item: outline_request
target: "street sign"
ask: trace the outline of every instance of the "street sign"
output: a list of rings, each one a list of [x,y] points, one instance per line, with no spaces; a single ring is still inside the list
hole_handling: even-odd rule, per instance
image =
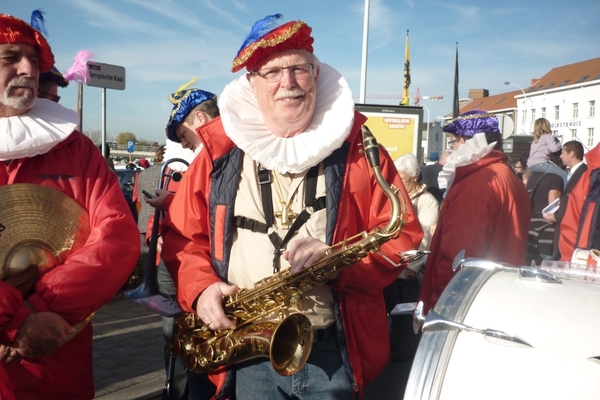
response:
[[[124,67],[88,61],[87,66],[90,73],[90,78],[86,85],[90,86],[121,90],[125,90],[126,76],[125,69]]]
[[[127,149],[128,153],[133,153],[134,151],[134,141],[132,140],[128,140],[127,143]]]

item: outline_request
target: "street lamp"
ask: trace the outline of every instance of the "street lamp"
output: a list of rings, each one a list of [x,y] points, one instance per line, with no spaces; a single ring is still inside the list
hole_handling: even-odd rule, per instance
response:
[[[533,109],[533,103],[531,99],[527,97],[526,93],[522,87],[514,83],[508,82],[510,81],[505,81],[504,84],[506,85],[510,85],[514,86],[518,88],[522,91],[524,98],[524,110],[526,113],[525,102],[527,100],[531,101],[530,102],[530,106],[532,111]],[[531,119],[532,119],[530,127],[530,131],[529,134],[532,134],[533,119],[533,115],[532,113]]]

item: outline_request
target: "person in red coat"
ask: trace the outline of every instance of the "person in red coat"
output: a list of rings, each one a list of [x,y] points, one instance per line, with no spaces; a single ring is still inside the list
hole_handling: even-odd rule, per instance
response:
[[[55,59],[48,44],[41,34],[23,21],[8,15],[0,14],[0,185],[34,184],[57,190],[80,204],[88,212],[90,233],[84,244],[67,255],[65,260],[38,271],[38,278],[29,289],[11,286],[12,275],[0,282],[0,400],[64,399],[85,400],[94,398],[91,324],[85,322],[89,316],[110,300],[131,275],[139,256],[139,244],[137,229],[115,175],[109,168],[93,143],[75,128],[79,120],[77,113],[49,100],[37,98],[39,73],[50,70]],[[10,246],[11,231],[7,228],[0,237],[0,246]]]
[[[195,312],[210,329],[234,329],[236,324],[223,313],[222,298],[288,267],[295,273],[313,264],[324,255],[328,246],[388,222],[391,208],[388,199],[377,183],[362,150],[361,127],[367,119],[355,110],[348,84],[336,70],[318,60],[313,53],[311,28],[303,21],[292,21],[273,28],[280,15],[274,15],[258,22],[232,63],[234,72],[246,68],[247,72],[229,84],[219,98],[220,117],[197,129],[205,148],[193,162],[173,200],[165,221],[163,257],[172,274],[177,274],[178,299],[184,311]],[[316,340],[306,364],[293,376],[278,376],[266,357],[240,362],[235,365],[235,396],[239,399],[338,399],[361,395],[365,384],[382,371],[390,358],[386,311],[382,290],[403,271],[378,254],[370,254],[341,272],[326,285],[317,287],[293,306],[310,319]],[[397,186],[407,205],[407,222],[400,236],[384,244],[380,253],[397,262],[401,251],[417,249],[424,235],[392,160],[384,149],[380,148],[382,174],[387,181]],[[225,370],[221,370],[212,375],[218,387],[218,396],[226,396]],[[298,223],[300,214],[309,216],[303,224]]]
[[[600,171],[600,145],[598,145],[585,154],[587,168],[571,191],[560,227],[559,249],[561,254],[561,260],[570,262],[576,249],[593,249],[600,250],[600,231],[598,227],[598,215],[600,208],[597,204],[600,190],[600,179],[598,179]]]
[[[502,146],[502,135],[498,128],[498,121],[495,116],[475,109],[455,119],[442,129],[450,136],[453,151],[440,174],[439,182],[447,188],[440,215],[430,248],[432,252],[427,261],[419,299],[424,302],[424,313],[432,309],[454,275],[452,263],[461,250],[465,250],[465,257],[481,258],[521,266],[525,261],[531,212],[531,201],[523,183],[506,163],[506,157],[500,150]]]

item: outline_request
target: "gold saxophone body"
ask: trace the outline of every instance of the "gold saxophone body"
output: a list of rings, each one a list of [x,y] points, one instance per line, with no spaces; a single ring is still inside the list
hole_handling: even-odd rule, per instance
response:
[[[175,318],[176,336],[172,337],[169,346],[174,355],[182,358],[191,371],[202,373],[214,371],[222,367],[259,356],[268,356],[275,371],[284,376],[293,375],[303,366],[311,352],[313,341],[313,332],[308,317],[298,312],[284,317],[285,312],[317,285],[323,285],[337,273],[372,253],[378,252],[381,245],[399,235],[405,222],[404,216],[407,211],[406,200],[398,197],[399,190],[390,186],[384,179],[380,170],[378,145],[374,137],[367,127],[363,125],[362,130],[364,150],[379,185],[391,202],[390,219],[384,228],[375,228],[370,232],[362,232],[328,248],[324,257],[314,264],[294,274],[288,268],[255,283],[254,288],[240,290],[233,295],[223,297],[223,307],[226,315],[236,321],[235,330],[212,330],[194,313],[183,313]],[[268,316],[276,320],[260,321]]]

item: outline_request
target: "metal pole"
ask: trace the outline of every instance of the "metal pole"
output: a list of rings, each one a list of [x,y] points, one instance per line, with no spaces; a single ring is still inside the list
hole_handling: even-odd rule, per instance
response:
[[[83,100],[83,84],[79,83],[81,84],[78,84],[78,92],[77,107],[77,111],[79,118],[79,124],[76,128],[78,131],[83,132],[82,118]]]
[[[361,82],[359,102],[365,105],[366,91],[366,85],[367,63],[368,34],[369,22],[369,16],[370,0],[365,0],[364,24],[363,31],[363,47],[362,52],[361,75]]]
[[[525,104],[526,100],[530,100],[530,106],[532,111],[533,109],[533,103],[531,99],[527,97],[526,93],[522,87],[516,84],[506,81],[503,83],[506,85],[510,85],[514,86],[518,88],[522,91],[524,100],[523,101],[523,107],[526,112],[526,106]],[[529,134],[533,134],[533,114],[531,117],[531,121]],[[523,128],[522,129],[524,132]]]
[[[102,131],[101,135],[102,139],[102,145],[101,143],[103,157],[107,158],[106,149],[106,88],[102,87],[102,117],[101,115],[102,122]]]

